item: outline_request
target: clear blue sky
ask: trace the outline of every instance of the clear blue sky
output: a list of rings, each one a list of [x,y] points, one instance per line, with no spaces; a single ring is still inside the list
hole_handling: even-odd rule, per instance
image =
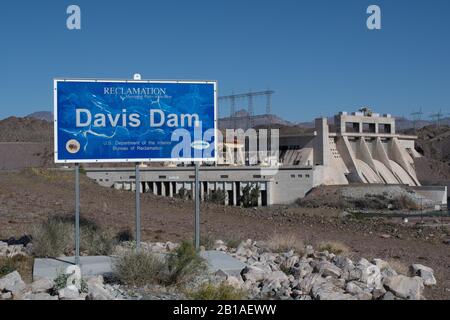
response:
[[[251,0],[136,0],[118,1],[106,0],[38,1],[4,0],[0,7],[0,119],[12,115],[21,116],[37,110],[53,110],[52,81],[53,77],[110,78],[129,78],[138,71],[147,79],[218,79],[220,95],[270,88],[277,91],[273,98],[274,112],[290,121],[306,121],[320,115],[330,115],[340,110],[352,111],[363,105],[369,105],[379,112],[407,115],[414,109],[422,107],[424,112],[450,111],[450,0],[369,0],[279,0],[275,1]],[[66,7],[71,4],[78,4],[82,11],[82,31],[69,31],[66,27]],[[378,4],[382,11],[382,30],[372,32],[366,28],[366,8],[371,4]],[[264,110],[264,99],[254,101],[258,112]],[[227,114],[228,105],[221,105],[221,114]]]

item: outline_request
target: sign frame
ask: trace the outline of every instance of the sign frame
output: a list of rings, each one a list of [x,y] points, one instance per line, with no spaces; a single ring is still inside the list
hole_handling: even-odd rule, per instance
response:
[[[58,164],[81,163],[125,163],[129,162],[133,163],[140,162],[217,162],[218,153],[217,137],[218,131],[218,89],[217,80],[153,80],[109,79],[97,79],[75,78],[53,78],[54,86],[54,119],[53,123],[54,127],[54,163]],[[58,95],[57,86],[59,82],[73,82],[114,83],[146,83],[150,84],[154,83],[165,84],[213,84],[214,88],[214,157],[206,158],[133,158],[129,159],[125,158],[119,159],[58,159]]]

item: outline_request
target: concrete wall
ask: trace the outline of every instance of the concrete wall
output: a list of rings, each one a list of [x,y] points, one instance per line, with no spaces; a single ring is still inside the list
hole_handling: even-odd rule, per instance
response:
[[[248,184],[259,185],[261,192],[260,205],[285,204],[294,202],[298,198],[303,197],[313,186],[313,168],[287,167],[281,167],[273,172],[269,168],[259,167],[211,167],[205,166],[200,169],[199,179],[201,183],[201,194],[202,198],[211,191],[220,189],[228,191],[227,197],[234,197],[230,204],[237,204],[243,188]],[[140,175],[143,192],[151,192],[162,195],[173,196],[182,188],[189,190],[194,190],[194,167],[184,167],[166,168],[140,168]],[[134,168],[86,168],[86,175],[95,180],[102,186],[128,190],[134,190],[135,173]]]

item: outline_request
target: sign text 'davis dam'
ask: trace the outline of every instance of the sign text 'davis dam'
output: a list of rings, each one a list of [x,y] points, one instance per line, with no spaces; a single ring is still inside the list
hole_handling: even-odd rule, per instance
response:
[[[54,85],[55,137],[55,163],[72,162],[115,162],[138,161],[191,161],[195,160],[214,161],[216,156],[215,148],[217,84],[213,81],[149,81],[77,80],[55,80]]]

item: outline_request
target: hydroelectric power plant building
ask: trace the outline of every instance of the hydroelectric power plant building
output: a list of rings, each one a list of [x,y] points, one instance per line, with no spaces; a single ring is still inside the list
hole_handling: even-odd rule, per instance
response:
[[[200,196],[202,200],[209,194],[218,190],[225,190],[225,205],[240,205],[243,188],[248,185],[258,186],[260,190],[258,205],[287,204],[305,196],[312,188],[322,185],[356,185],[369,188],[377,188],[381,185],[406,186],[429,203],[436,205],[447,205],[447,187],[422,187],[417,178],[413,160],[421,155],[414,150],[415,136],[397,134],[395,126],[395,119],[388,114],[380,115],[364,108],[357,112],[349,114],[342,112],[334,117],[334,124],[329,124],[326,118],[315,119],[315,131],[309,134],[281,135],[279,141],[279,150],[277,159],[261,159],[254,165],[249,165],[248,157],[242,144],[223,143],[219,147],[220,153],[216,164],[202,166],[200,172]],[[161,167],[141,167],[141,191],[159,195],[173,197],[182,190],[194,191],[194,170],[192,166],[179,166],[172,164]],[[135,190],[135,177],[134,168],[86,168],[87,175],[103,186],[129,190]],[[236,155],[231,163],[227,162],[226,154],[232,152]]]

